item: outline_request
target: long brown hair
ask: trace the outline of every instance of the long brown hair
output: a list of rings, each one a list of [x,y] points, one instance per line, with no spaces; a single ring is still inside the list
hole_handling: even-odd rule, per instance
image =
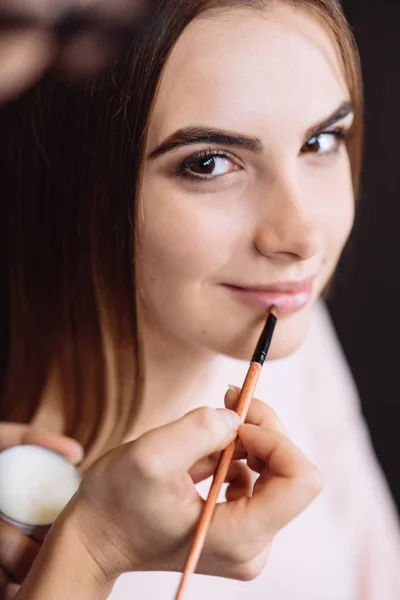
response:
[[[137,315],[135,277],[135,195],[140,174],[141,157],[151,108],[164,65],[176,41],[190,21],[206,9],[242,5],[257,8],[272,5],[271,0],[160,0],[147,28],[136,35],[129,53],[116,63],[110,71],[84,85],[71,85],[54,75],[46,77],[36,88],[1,113],[2,172],[1,276],[2,288],[0,314],[1,343],[0,348],[0,420],[31,421],[47,388],[62,390],[63,431],[81,441],[92,456],[118,444],[134,421],[143,388],[139,325]],[[361,150],[361,87],[358,56],[350,30],[336,0],[296,0],[290,4],[304,6],[320,17],[336,39],[356,114],[349,149],[355,193],[358,185]]]

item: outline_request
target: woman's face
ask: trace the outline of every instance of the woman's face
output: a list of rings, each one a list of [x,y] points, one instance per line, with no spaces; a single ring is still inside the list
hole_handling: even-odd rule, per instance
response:
[[[331,275],[352,226],[354,203],[345,138],[354,117],[337,51],[325,26],[305,10],[280,3],[273,9],[261,12],[246,8],[224,10],[205,14],[193,21],[178,41],[167,63],[149,124],[138,220],[139,280],[145,327],[153,329],[167,342],[187,344],[241,358],[250,358],[270,305],[275,302],[281,314],[271,350],[272,359],[287,355],[299,346],[307,330],[314,304]]]

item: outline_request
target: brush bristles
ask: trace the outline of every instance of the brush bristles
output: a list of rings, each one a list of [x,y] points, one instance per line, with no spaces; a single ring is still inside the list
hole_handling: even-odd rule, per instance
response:
[[[279,312],[279,311],[277,306],[275,305],[273,305],[270,309],[269,313],[273,315],[277,320]]]

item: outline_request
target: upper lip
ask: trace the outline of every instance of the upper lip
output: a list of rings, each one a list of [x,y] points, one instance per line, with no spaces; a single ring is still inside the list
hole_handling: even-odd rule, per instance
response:
[[[231,285],[230,287],[252,291],[256,292],[285,293],[293,293],[301,291],[308,287],[312,284],[313,278],[312,276],[305,278],[301,280],[290,280],[279,282],[274,283],[266,285]]]

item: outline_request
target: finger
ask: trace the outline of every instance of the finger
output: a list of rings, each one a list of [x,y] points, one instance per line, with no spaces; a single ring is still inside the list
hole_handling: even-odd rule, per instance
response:
[[[4,600],[14,600],[20,588],[20,584],[9,582],[6,587],[5,589]]]
[[[215,409],[204,407],[190,412],[180,419],[163,427],[150,431],[137,440],[134,446],[135,450],[136,461],[144,472],[153,477],[165,479],[183,471],[187,471],[198,461],[216,451],[220,451],[226,447],[235,439],[240,422],[239,417],[232,411],[224,409]]]
[[[270,534],[274,534],[308,506],[321,490],[323,486],[322,476],[318,470],[294,444],[285,436],[276,432],[264,430],[253,425],[243,425],[239,430],[239,436],[248,452],[262,461],[269,467],[260,476],[254,486],[253,496],[249,501],[248,509],[252,516],[254,532],[261,528]]]
[[[261,427],[265,429],[270,429],[288,436],[287,432],[274,410],[268,405],[259,399],[253,398],[250,404],[247,414],[245,422]],[[225,405],[227,409],[235,410],[240,392],[240,389],[235,386],[229,386],[229,388],[225,395]]]
[[[249,468],[254,472],[260,474],[268,468],[264,461],[255,456],[248,454],[247,461],[246,461]]]
[[[211,457],[207,457],[196,462],[193,466],[188,472],[190,476],[195,484],[206,479],[214,474],[219,460]],[[233,461],[230,466],[230,468],[235,469],[235,465],[241,464],[247,469],[246,465],[237,461]],[[225,481],[231,481],[231,474],[237,472],[229,470]]]
[[[14,582],[22,583],[26,576],[41,546],[29,538],[10,525],[1,521],[0,524],[0,564],[4,571],[16,581]]]
[[[194,481],[196,479],[198,480],[194,482],[197,482],[208,477],[214,473],[217,464],[220,457],[221,453],[220,451],[212,453],[210,456],[201,459],[190,468],[188,472]],[[232,460],[235,461],[239,460],[243,460],[247,458],[247,453],[244,448],[240,440],[238,440],[236,444],[234,454]]]
[[[82,446],[76,441],[68,437],[52,433],[45,430],[33,427],[31,425],[0,422],[0,451],[15,445],[28,444],[43,446],[62,455],[70,461],[75,464],[79,463],[82,459],[84,454]]]
[[[239,460],[244,459],[247,457],[247,453],[244,448],[243,445],[240,440],[237,440],[236,442],[234,455],[233,456],[233,460]],[[217,451],[210,454],[209,458],[213,459],[216,463],[217,462],[220,456],[221,452]]]
[[[264,429],[268,429],[282,434],[288,436],[287,432],[274,410],[271,407],[260,400],[253,398],[250,405],[246,418],[246,422],[260,427]],[[231,386],[225,396],[225,403],[228,408],[234,409],[237,403],[240,391],[240,389],[235,386]],[[265,468],[265,463],[259,458],[254,456],[249,453],[247,457],[247,463],[251,470],[260,474]]]
[[[218,461],[211,457],[207,457],[198,461],[189,469],[188,473],[192,479],[195,484],[206,479],[214,474],[216,467]]]
[[[253,486],[253,478],[250,470],[243,462],[235,462],[231,464],[225,481],[230,483],[229,484],[226,490],[226,501],[233,501],[243,497],[251,497]]]

